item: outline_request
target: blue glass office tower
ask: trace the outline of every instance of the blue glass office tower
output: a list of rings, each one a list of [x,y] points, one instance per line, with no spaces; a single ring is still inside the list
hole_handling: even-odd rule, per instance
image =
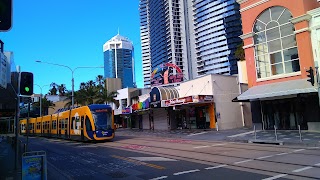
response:
[[[238,45],[242,44],[242,40],[238,37],[242,34],[241,20],[240,11],[239,12],[240,7],[236,0],[193,0],[194,16],[194,24],[196,52],[197,70],[198,75],[208,74],[212,73],[219,74],[238,74],[237,65],[237,59],[234,54]]]
[[[148,0],[148,14],[149,28],[150,46],[151,68],[153,69],[161,64],[169,62],[177,65],[182,71],[185,79],[189,79],[188,65],[186,53],[186,39],[184,38],[185,34],[184,35],[185,30],[183,12],[184,10],[183,1],[179,0]]]
[[[120,78],[122,82],[122,88],[133,87],[135,87],[134,66],[134,48],[132,42],[125,37],[122,36],[118,34],[112,38],[103,45],[104,59],[104,74],[105,78]]]

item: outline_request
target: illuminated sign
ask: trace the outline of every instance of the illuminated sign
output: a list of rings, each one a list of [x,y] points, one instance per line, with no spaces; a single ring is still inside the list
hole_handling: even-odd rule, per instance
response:
[[[149,108],[149,100],[148,99],[143,102],[140,102],[132,105],[132,110],[134,111],[138,110],[147,109]]]
[[[174,83],[178,83],[183,81],[183,73],[181,69],[176,65],[171,63],[164,63],[166,64],[162,64],[157,67],[153,69],[151,76],[151,86],[156,86],[161,85]]]
[[[174,105],[182,104],[186,103],[193,102],[193,97],[191,96],[187,96],[189,97],[178,98],[170,99],[165,101],[165,105],[167,106]]]
[[[108,109],[97,109],[99,110],[95,110],[95,112],[108,112]]]
[[[122,114],[130,114],[131,112],[131,108],[126,108],[122,109]]]

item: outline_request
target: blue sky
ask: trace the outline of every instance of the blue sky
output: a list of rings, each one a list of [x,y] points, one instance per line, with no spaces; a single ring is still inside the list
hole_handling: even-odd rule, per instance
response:
[[[49,86],[45,86],[54,82],[60,84],[65,84],[68,90],[71,90],[71,71],[66,68],[52,65],[37,63],[34,61],[39,60],[52,63],[61,64],[74,68],[82,66],[103,66],[103,56],[102,47],[105,42],[117,34],[119,29],[121,35],[127,37],[133,42],[135,50],[135,58],[136,76],[138,87],[143,87],[141,55],[139,16],[139,0],[44,0],[14,0],[13,9],[13,26],[11,30],[7,32],[0,32],[0,39],[5,43],[4,47],[6,51],[13,51],[15,64],[20,66],[22,71],[34,72],[34,83],[43,87],[43,95],[48,92]],[[102,67],[101,69],[78,69],[74,72],[75,84],[75,90],[79,89],[80,83],[95,79],[96,75],[104,75]],[[34,85],[34,93],[40,93],[40,88]]]

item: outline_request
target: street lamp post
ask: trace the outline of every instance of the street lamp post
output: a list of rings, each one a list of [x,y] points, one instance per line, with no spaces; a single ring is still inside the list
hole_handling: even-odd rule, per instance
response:
[[[33,84],[39,87],[41,92],[40,95],[40,118],[42,115],[42,88],[46,86],[50,86],[49,85],[45,85],[41,87],[41,86],[37,84]]]
[[[49,65],[61,66],[67,68],[71,71],[72,75],[72,108],[74,108],[74,73],[76,69],[83,68],[103,68],[103,66],[95,67],[77,67],[73,69],[68,66],[60,64],[58,64],[47,62],[43,62],[39,60],[35,61],[38,63],[51,64]]]

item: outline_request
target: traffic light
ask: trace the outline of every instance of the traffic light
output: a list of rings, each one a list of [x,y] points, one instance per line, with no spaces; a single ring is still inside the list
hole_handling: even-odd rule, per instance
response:
[[[33,93],[33,74],[29,72],[21,72],[20,85],[20,94],[22,95],[31,96]]]
[[[314,85],[314,81],[315,83],[314,78],[314,72],[312,67],[310,67],[308,71],[307,69],[306,72],[308,73],[307,76],[311,79],[306,80],[309,81],[312,85],[313,87]]]
[[[11,28],[12,24],[12,0],[0,0],[0,31],[7,31]]]

